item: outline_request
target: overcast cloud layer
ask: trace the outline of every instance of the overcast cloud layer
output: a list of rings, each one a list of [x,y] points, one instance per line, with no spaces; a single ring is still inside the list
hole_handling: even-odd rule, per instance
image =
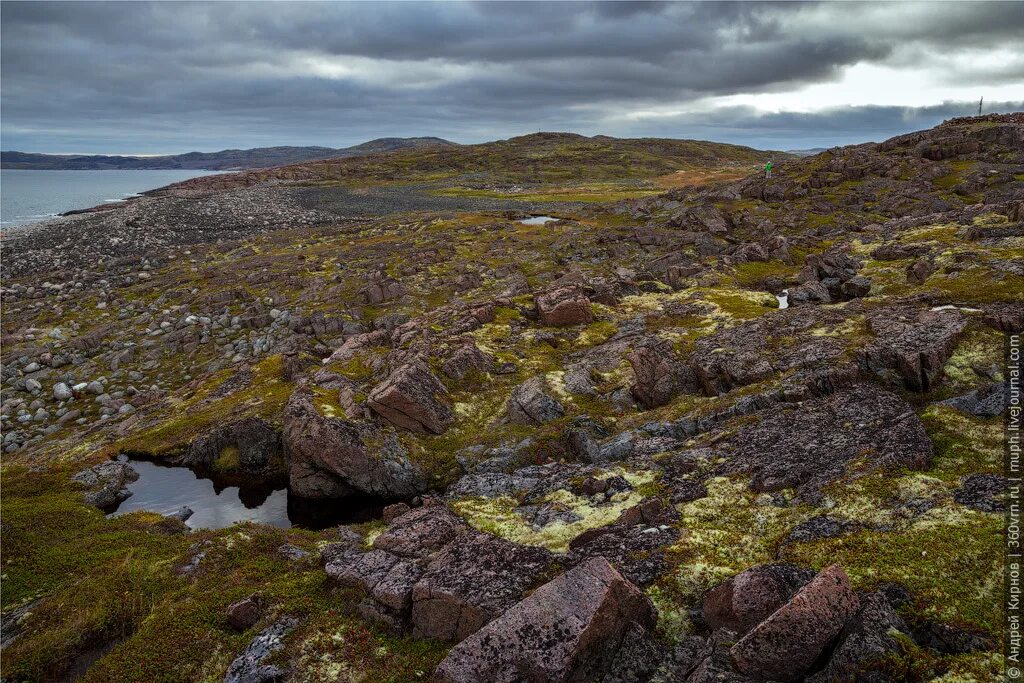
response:
[[[436,135],[460,142],[477,142],[542,130],[572,131],[592,135],[689,137],[787,149],[877,140],[975,111],[981,95],[990,111],[1024,110],[1024,3],[821,4],[499,3],[25,3],[4,1],[2,12],[2,149],[40,152],[163,153],[286,144],[344,146],[383,136]]]

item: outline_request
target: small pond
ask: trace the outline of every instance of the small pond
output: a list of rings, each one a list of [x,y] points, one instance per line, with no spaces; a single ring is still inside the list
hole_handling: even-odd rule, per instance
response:
[[[241,521],[253,521],[284,528],[296,526],[312,529],[322,529],[340,524],[364,522],[380,517],[383,504],[378,501],[355,500],[333,501],[309,500],[293,495],[282,485],[241,486],[218,483],[185,467],[173,467],[142,460],[131,460],[130,464],[139,474],[139,479],[126,485],[132,495],[111,512],[110,517],[138,510],[144,510],[170,515],[186,506],[194,512],[184,522],[191,528],[220,529]]]
[[[533,216],[529,218],[520,220],[519,223],[526,225],[540,225],[559,220],[558,218],[549,216]]]

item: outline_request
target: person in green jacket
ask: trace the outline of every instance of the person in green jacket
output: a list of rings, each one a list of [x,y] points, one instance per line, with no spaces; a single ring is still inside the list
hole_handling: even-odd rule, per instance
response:
[[[764,167],[765,171],[765,178],[769,180],[772,176],[773,163],[770,159]]]

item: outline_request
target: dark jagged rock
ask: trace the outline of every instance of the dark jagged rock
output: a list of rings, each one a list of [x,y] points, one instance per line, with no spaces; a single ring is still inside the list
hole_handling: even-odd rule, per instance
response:
[[[995,383],[960,396],[945,400],[940,403],[966,413],[980,417],[995,417],[1002,414],[1008,405],[1009,393],[1008,385],[1004,383]]]
[[[420,362],[412,362],[399,367],[389,377],[370,392],[367,404],[370,409],[395,426],[413,431],[443,434],[455,419],[447,399],[447,391],[442,383],[432,374],[427,366]]]
[[[680,532],[671,525],[678,519],[678,514],[674,508],[667,506],[658,499],[649,499],[624,511],[614,524],[587,530],[569,542],[568,561],[573,564],[583,562],[595,557],[603,557],[613,564],[627,579],[639,585],[648,585],[667,568],[664,555],[666,548],[678,540]]]
[[[595,558],[571,570],[542,586],[525,599],[451,650],[435,671],[435,679],[447,683],[516,683],[523,680],[541,680],[555,683],[598,678],[610,665],[627,630],[633,622],[644,628],[653,628],[655,619],[653,607],[645,596],[621,576],[603,558]]]
[[[963,478],[960,487],[954,491],[954,500],[960,504],[984,512],[1002,512],[1005,508],[1005,502],[1000,498],[1009,491],[1009,481],[1004,476],[992,474],[972,474]]]
[[[678,394],[695,389],[695,382],[692,371],[678,360],[669,343],[656,338],[648,338],[635,345],[634,349],[627,357],[633,369],[636,380],[631,389],[634,397],[644,406],[650,408],[666,404]]]
[[[284,443],[288,457],[290,489],[304,498],[339,498],[358,492],[385,498],[407,498],[427,490],[422,475],[410,461],[397,443],[390,443],[385,439],[384,444],[371,454],[364,442],[364,436],[374,431],[372,426],[321,415],[314,405],[312,394],[306,389],[299,388],[292,395],[285,409],[284,424]]]
[[[910,389],[916,391],[929,391],[939,376],[945,363],[952,354],[966,326],[967,322],[963,315],[956,310],[926,311],[898,308],[894,310],[886,310],[868,319],[868,326],[875,338],[862,353],[862,363],[868,371],[884,375],[895,374]]]
[[[256,417],[248,417],[233,423],[215,428],[193,441],[182,455],[174,458],[174,463],[194,468],[210,469],[226,450],[234,448],[237,452],[238,464],[237,472],[268,477],[280,471],[283,467],[281,436],[280,432],[264,420]]]
[[[859,608],[858,598],[851,588],[845,572],[836,564],[824,570],[806,585],[789,601],[756,626],[730,649],[733,659],[739,671],[756,678],[780,681],[797,681],[808,671],[829,642],[842,631],[847,621]]]

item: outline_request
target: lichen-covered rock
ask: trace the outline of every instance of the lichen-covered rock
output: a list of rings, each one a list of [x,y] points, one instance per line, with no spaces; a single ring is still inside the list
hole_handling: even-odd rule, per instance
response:
[[[260,632],[230,665],[224,678],[224,683],[272,683],[283,679],[288,672],[282,667],[270,664],[263,664],[264,660],[274,653],[284,648],[284,639],[299,623],[296,618],[285,617]]]
[[[524,680],[557,682],[595,680],[612,661],[627,629],[634,622],[647,629],[654,626],[655,612],[648,599],[602,558],[595,558],[571,570],[542,586],[521,602],[453,648],[435,671],[436,680],[446,683],[517,683]]]
[[[752,477],[751,486],[755,491],[774,491],[795,486],[802,497],[815,498],[820,487],[845,475],[851,462],[859,461],[864,470],[922,469],[929,464],[933,455],[933,446],[913,408],[894,394],[869,384],[858,384],[828,396],[793,405],[783,404],[783,410],[758,412],[756,422],[741,426],[738,431],[718,444],[729,459],[716,470],[721,474],[749,473]]]
[[[71,478],[75,482],[92,488],[83,495],[85,502],[103,510],[114,508],[133,494],[126,485],[139,479],[139,473],[126,462],[116,461],[107,461],[81,471]]]
[[[535,300],[538,315],[541,323],[550,326],[568,326],[582,324],[588,324],[594,320],[590,301],[579,285],[560,286],[536,295]]]
[[[448,402],[446,389],[423,362],[414,361],[397,368],[390,376],[371,391],[367,403],[368,407],[393,425],[416,432],[443,434],[454,420],[454,415]]]
[[[312,395],[308,389],[298,388],[291,396],[285,409],[283,438],[288,460],[290,489],[294,494],[307,498],[341,498],[356,492],[386,498],[406,498],[425,491],[426,485],[421,473],[409,460],[398,443],[376,434],[378,443],[371,453],[364,440],[364,435],[369,437],[374,430],[372,426],[321,415],[314,404]]]
[[[859,602],[842,567],[833,565],[820,573],[797,593],[792,599],[756,626],[731,648],[731,654],[738,669],[743,673],[761,679],[781,681],[797,681],[809,670],[828,643],[841,632],[847,622],[859,609]]]
[[[543,377],[538,376],[532,378],[515,388],[508,400],[506,407],[506,421],[517,424],[543,424],[562,417],[565,411],[561,403],[549,395]]]
[[[553,560],[552,554],[544,548],[518,545],[497,537],[482,533],[472,533],[461,537],[441,550],[431,561],[423,575],[413,588],[411,617],[414,635],[458,642],[473,633],[520,600],[526,590],[537,583]]]
[[[375,538],[373,544],[374,549],[384,550],[402,557],[423,559],[430,556],[461,535],[471,531],[470,526],[444,505],[434,504],[414,509],[397,517],[390,522],[389,528]]]

